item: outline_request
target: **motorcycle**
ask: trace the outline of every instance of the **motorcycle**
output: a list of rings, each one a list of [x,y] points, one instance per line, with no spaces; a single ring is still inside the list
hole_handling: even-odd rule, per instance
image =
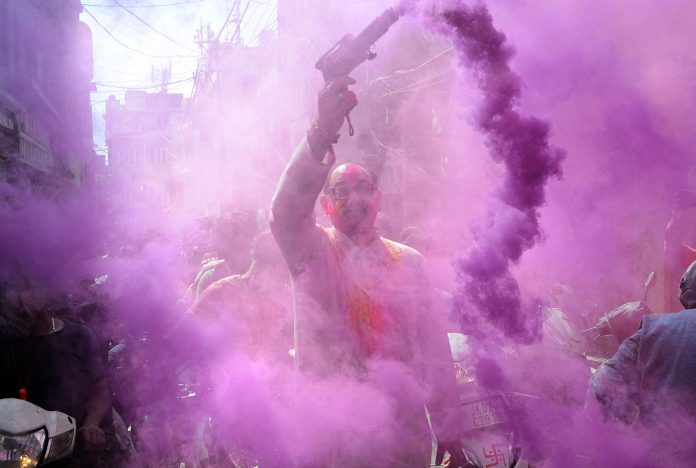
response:
[[[136,336],[129,335],[113,345],[109,351],[107,374],[111,384],[113,405],[123,417],[125,425],[137,452],[136,458],[143,464],[185,467],[230,466],[214,439],[211,417],[206,410],[204,397],[212,391],[198,374],[195,363],[173,360],[167,363],[163,356],[169,351],[167,340],[144,333]]]
[[[499,392],[489,392],[479,386],[476,381],[474,370],[469,360],[469,337],[460,333],[448,333],[455,369],[460,403],[463,408],[464,419],[461,423],[466,435],[461,441],[464,457],[470,468],[527,468],[531,466],[523,457],[522,450],[516,446],[514,433],[506,429],[505,424],[508,421],[511,405],[515,404],[513,397]],[[436,459],[442,458],[436,455]]]
[[[0,400],[0,466],[11,468],[31,468],[71,457],[74,448],[76,435],[76,422],[72,417],[58,411],[47,411],[32,403],[20,399],[9,398]]]

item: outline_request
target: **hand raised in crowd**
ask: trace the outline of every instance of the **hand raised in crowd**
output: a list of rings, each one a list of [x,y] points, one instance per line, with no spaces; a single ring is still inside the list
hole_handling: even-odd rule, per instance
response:
[[[318,114],[317,125],[329,135],[334,135],[340,130],[346,116],[358,103],[357,98],[354,92],[347,87],[356,83],[354,79],[348,76],[341,76],[332,79],[327,82],[325,87],[319,92],[318,101]]]

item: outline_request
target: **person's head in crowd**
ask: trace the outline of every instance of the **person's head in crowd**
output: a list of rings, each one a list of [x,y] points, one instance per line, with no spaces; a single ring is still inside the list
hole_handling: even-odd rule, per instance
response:
[[[199,266],[201,260],[205,254],[211,250],[211,239],[214,226],[213,218],[209,217],[203,217],[196,220],[190,231],[185,234],[181,242],[181,255],[186,260],[187,264],[192,265]]]
[[[229,268],[233,271],[244,271],[248,266],[249,261],[248,254],[251,241],[257,229],[256,212],[249,210],[239,210],[235,211],[229,211],[220,216],[215,223],[214,234],[213,234],[215,250],[228,264]]]
[[[283,268],[285,267],[285,263],[275,240],[270,230],[266,230],[256,235],[252,241],[250,252],[251,260],[255,263],[257,267],[270,269]]]
[[[687,269],[681,279],[680,284],[680,292],[679,299],[682,305],[687,309],[696,309],[696,260]]]
[[[118,314],[114,314],[110,306],[108,296],[103,290],[103,286],[108,280],[108,275],[97,278],[85,280],[83,293],[79,297],[75,297],[74,303],[70,309],[68,318],[81,322],[89,328],[96,336],[99,344],[105,344],[115,337],[120,336],[123,331],[123,320]]]
[[[0,328],[6,333],[12,336],[21,337],[43,334],[50,330],[52,315],[52,308],[55,308],[55,300],[49,298],[47,291],[35,285],[30,281],[25,279],[19,279],[10,283],[4,284],[0,289]]]
[[[324,211],[329,217],[334,227],[349,237],[359,234],[371,233],[374,229],[376,217],[381,208],[381,193],[377,187],[377,179],[375,174],[359,164],[351,163],[345,163],[336,167],[327,179],[323,194],[320,198],[320,203]]]

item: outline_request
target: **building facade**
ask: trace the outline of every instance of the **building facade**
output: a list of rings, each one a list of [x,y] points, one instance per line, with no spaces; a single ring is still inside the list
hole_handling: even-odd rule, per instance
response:
[[[9,179],[20,174],[26,175],[38,186],[67,182],[78,185],[86,182],[101,162],[93,149],[90,93],[93,88],[92,81],[93,60],[91,31],[87,25],[78,20],[82,7],[79,0],[3,0],[0,4],[0,107],[0,178]]]
[[[182,192],[181,180],[187,164],[183,147],[182,131],[185,109],[183,95],[164,92],[153,93],[137,90],[129,90],[125,94],[123,103],[111,95],[106,103],[105,128],[108,153],[108,171],[113,197],[127,203],[144,203],[165,208],[179,204]]]

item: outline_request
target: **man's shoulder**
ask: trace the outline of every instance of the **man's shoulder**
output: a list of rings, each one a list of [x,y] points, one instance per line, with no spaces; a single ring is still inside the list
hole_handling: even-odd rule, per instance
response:
[[[696,309],[688,309],[683,311],[668,313],[648,315],[643,318],[643,328],[650,328],[662,325],[674,325],[684,323],[692,323],[696,324]]]
[[[226,276],[214,282],[211,287],[215,285],[222,287],[234,287],[238,285],[243,284],[250,279],[249,274],[243,273],[245,274],[234,274]]]
[[[401,243],[382,237],[380,239],[389,252],[397,259],[408,258],[412,259],[414,261],[420,262],[424,261],[423,255],[417,250],[411,247]]]
[[[67,319],[63,321],[63,329],[58,332],[52,340],[58,347],[66,346],[72,349],[80,349],[86,352],[92,352],[96,345],[97,339],[91,328],[81,322]]]
[[[63,322],[63,330],[65,333],[65,335],[76,336],[87,336],[91,337],[94,336],[94,332],[85,324],[81,322],[72,320],[64,319]]]
[[[247,283],[248,277],[238,274],[229,275],[211,283],[202,293],[199,299],[201,300],[209,298],[224,296],[236,293],[243,289]]]

